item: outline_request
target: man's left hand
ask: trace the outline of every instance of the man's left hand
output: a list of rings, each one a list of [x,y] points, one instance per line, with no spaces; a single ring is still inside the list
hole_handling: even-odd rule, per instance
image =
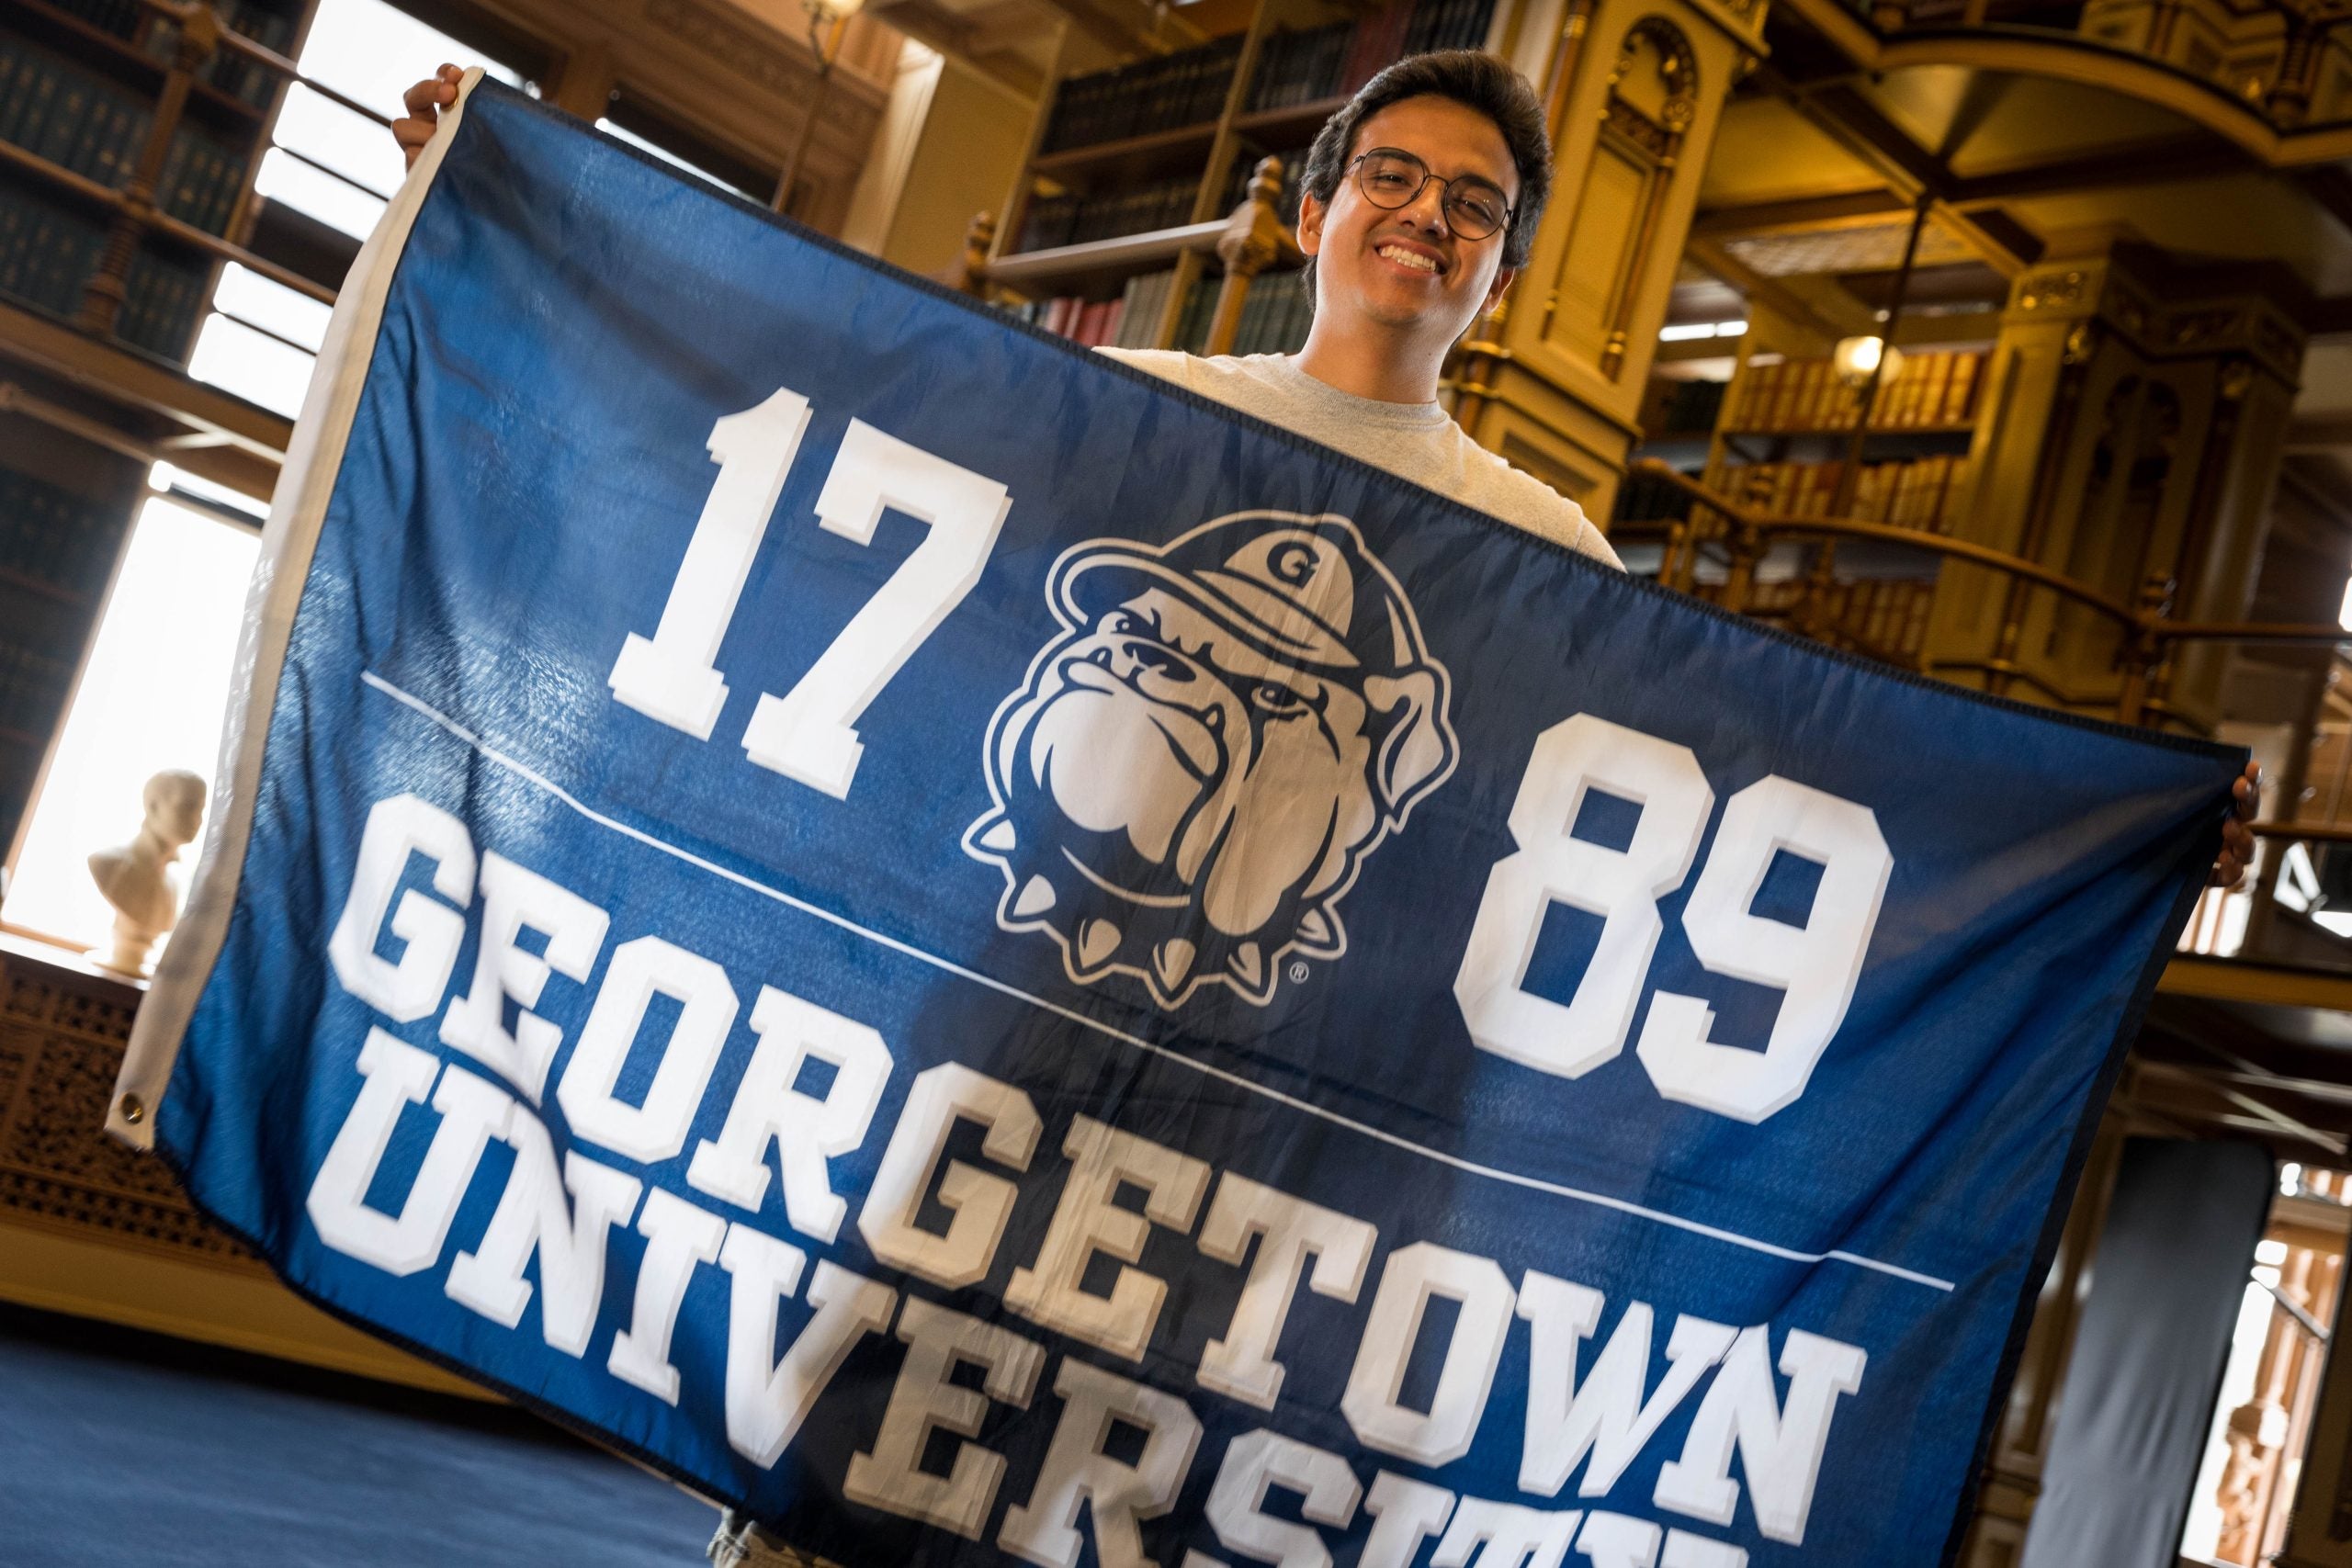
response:
[[[2234,806],[2232,816],[2224,822],[2222,847],[2209,875],[2209,886],[2233,891],[2240,886],[2255,854],[2255,837],[2250,828],[2257,814],[2260,785],[2260,764],[2249,761],[2243,775],[2232,784]]]

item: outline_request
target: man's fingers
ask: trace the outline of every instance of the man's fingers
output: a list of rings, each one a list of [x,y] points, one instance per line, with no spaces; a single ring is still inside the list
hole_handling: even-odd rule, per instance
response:
[[[421,118],[406,118],[393,121],[390,128],[395,138],[402,150],[406,165],[412,167],[436,130],[435,121]]]
[[[452,100],[455,88],[448,83],[438,78],[430,78],[416,83],[404,92],[402,102],[411,116],[430,117],[435,114],[439,106]]]

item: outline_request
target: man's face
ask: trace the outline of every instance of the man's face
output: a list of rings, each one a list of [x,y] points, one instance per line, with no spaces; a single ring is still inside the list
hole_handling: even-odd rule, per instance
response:
[[[1449,343],[1498,299],[1514,274],[1501,267],[1504,231],[1472,241],[1454,233],[1442,209],[1442,187],[1432,179],[1405,207],[1386,210],[1366,198],[1351,166],[1327,206],[1309,194],[1303,202],[1299,233],[1302,248],[1316,258],[1317,305],[1343,322],[1354,318],[1387,328],[1423,329]],[[1520,186],[1508,144],[1493,120],[1447,97],[1419,96],[1391,105],[1359,124],[1348,157],[1386,148],[1413,154],[1440,180],[1470,175],[1492,183],[1515,205]]]

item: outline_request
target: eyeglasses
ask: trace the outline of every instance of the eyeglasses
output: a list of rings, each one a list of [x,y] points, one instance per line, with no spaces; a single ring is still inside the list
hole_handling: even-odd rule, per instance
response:
[[[1474,241],[1487,238],[1504,227],[1512,210],[1501,188],[1477,175],[1461,175],[1449,180],[1434,175],[1420,158],[1409,152],[1385,148],[1371,150],[1358,156],[1350,165],[1361,192],[1374,207],[1394,210],[1412,205],[1427,184],[1435,179],[1442,188],[1441,208],[1450,229],[1458,238]]]

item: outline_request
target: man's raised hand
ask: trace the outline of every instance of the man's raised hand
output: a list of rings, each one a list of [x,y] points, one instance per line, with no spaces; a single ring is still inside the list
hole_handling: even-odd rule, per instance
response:
[[[2209,885],[2226,889],[2238,888],[2254,859],[2255,837],[2250,828],[2258,812],[2260,784],[2259,764],[2249,761],[2242,776],[2233,784],[2233,810],[2224,823],[2222,847],[2209,875]]]
[[[391,131],[403,152],[406,165],[412,167],[438,128],[440,108],[454,103],[462,73],[455,64],[443,63],[433,77],[416,83],[404,95],[403,101],[407,115],[391,122]]]

